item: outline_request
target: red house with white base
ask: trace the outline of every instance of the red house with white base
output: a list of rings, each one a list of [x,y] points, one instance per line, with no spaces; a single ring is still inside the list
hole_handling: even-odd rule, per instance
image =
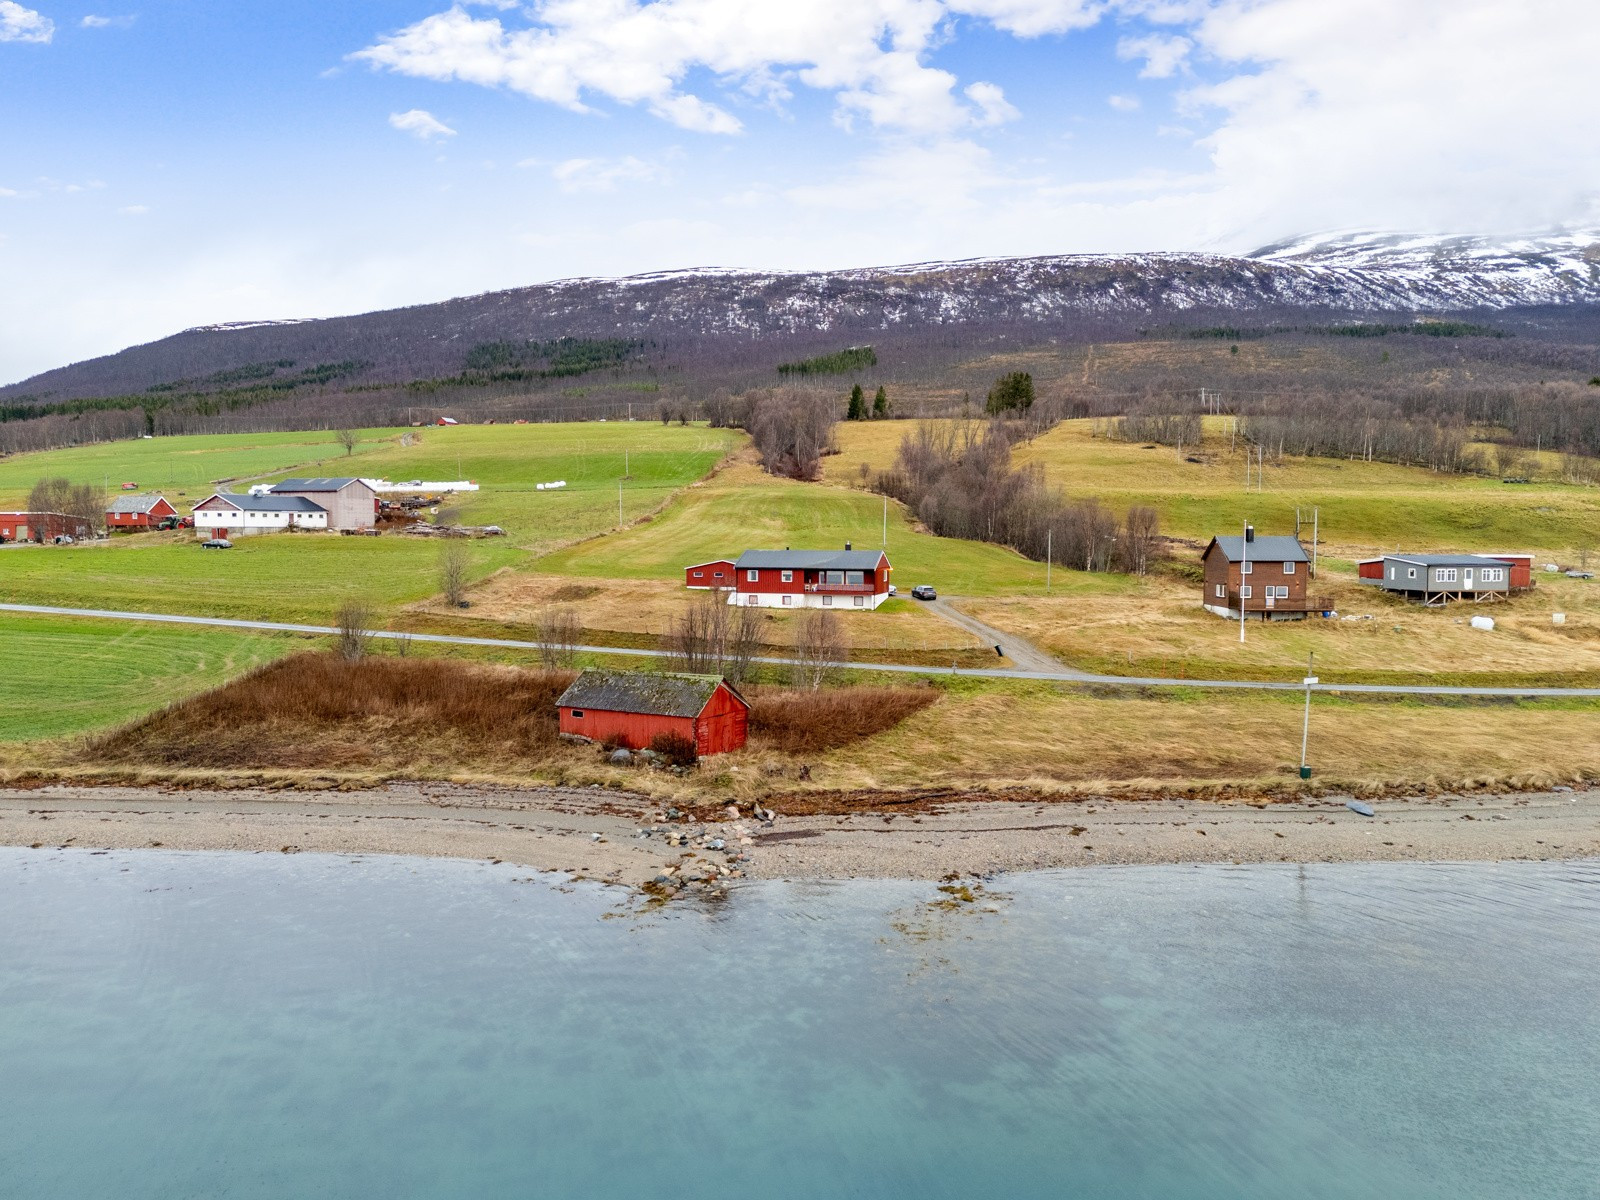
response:
[[[178,514],[174,506],[162,496],[154,494],[118,496],[105,513],[108,531],[143,529],[151,528],[170,518],[176,518]]]
[[[687,587],[729,590],[729,603],[752,606],[833,608],[849,610],[875,609],[889,598],[891,566],[886,554],[881,551],[854,551],[848,542],[843,551],[746,550],[737,560],[718,560],[685,568]]]
[[[600,743],[612,742],[629,749],[647,749],[656,735],[675,734],[693,743],[699,756],[737,751],[746,743],[749,703],[720,676],[688,674],[655,674],[591,669],[583,671],[558,699],[560,733]]]

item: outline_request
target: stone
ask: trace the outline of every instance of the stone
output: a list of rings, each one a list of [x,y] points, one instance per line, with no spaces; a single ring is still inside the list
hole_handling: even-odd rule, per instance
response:
[[[633,755],[628,749],[619,747],[608,755],[608,762],[617,765],[629,765],[633,760]]]

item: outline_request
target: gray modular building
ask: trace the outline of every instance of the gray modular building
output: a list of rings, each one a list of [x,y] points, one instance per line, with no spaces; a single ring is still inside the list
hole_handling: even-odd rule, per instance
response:
[[[1521,587],[1526,568],[1518,559],[1465,554],[1395,554],[1360,562],[1359,575],[1361,581],[1430,605],[1442,605],[1453,600],[1479,600],[1500,598]]]

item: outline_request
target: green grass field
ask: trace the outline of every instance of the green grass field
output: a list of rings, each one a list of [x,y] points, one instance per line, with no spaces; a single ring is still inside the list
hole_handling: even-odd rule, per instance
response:
[[[676,498],[658,518],[624,531],[596,538],[548,555],[536,562],[537,569],[565,575],[679,579],[684,566],[752,548],[843,548],[847,540],[859,549],[876,549],[883,544],[883,502],[878,496],[842,487],[781,481],[743,463]],[[888,506],[888,552],[894,569],[893,580],[903,591],[925,581],[952,595],[984,596],[1044,592],[1045,568],[1002,547],[916,532],[898,505]],[[1057,590],[1069,589],[1088,594],[1120,591],[1128,585],[1124,577],[1056,571]]]
[[[1297,507],[1308,527],[1313,507],[1320,509],[1319,530],[1322,540],[1355,553],[1395,550],[1540,550],[1561,554],[1600,544],[1600,489],[1566,484],[1556,480],[1556,455],[1544,456],[1539,479],[1528,485],[1506,485],[1497,479],[1437,473],[1420,468],[1329,459],[1285,459],[1282,465],[1267,464],[1260,490],[1245,491],[1243,450],[1231,449],[1221,418],[1211,418],[1204,445],[1183,451],[1095,439],[1090,421],[1069,421],[1015,452],[1018,464],[1042,463],[1048,479],[1074,496],[1097,498],[1118,513],[1138,504],[1157,509],[1166,533],[1203,542],[1216,532],[1236,532],[1247,519],[1264,533],[1293,533]],[[827,461],[828,478],[854,483],[862,461],[880,469],[891,464],[908,422],[846,424],[840,429],[841,454]]]
[[[404,479],[476,479],[482,490],[448,503],[465,523],[502,525],[508,537],[470,542],[474,578],[528,561],[530,553],[616,527],[620,483],[623,519],[633,520],[705,474],[739,441],[736,433],[638,421],[557,425],[466,426],[366,432],[356,454],[307,463],[301,456],[323,446],[322,435],[238,435],[156,439],[13,457],[3,464],[9,479],[27,484],[39,476],[58,473],[77,481],[94,468],[151,487],[150,471],[139,474],[142,458],[161,446],[170,457],[191,454],[210,467],[263,467],[260,477],[272,480],[308,470]],[[359,595],[384,613],[437,592],[438,542],[391,533],[375,539],[283,534],[240,538],[229,552],[203,552],[190,535],[145,534],[115,537],[110,543],[72,547],[16,547],[0,550],[0,598],[8,602],[203,614],[274,620],[326,622],[342,598]],[[565,490],[540,492],[537,482],[567,480]],[[399,445],[407,434],[417,443]]]
[[[116,724],[215,685],[301,646],[305,640],[282,636],[65,618],[36,617],[0,613],[0,742],[15,743],[80,733]]]

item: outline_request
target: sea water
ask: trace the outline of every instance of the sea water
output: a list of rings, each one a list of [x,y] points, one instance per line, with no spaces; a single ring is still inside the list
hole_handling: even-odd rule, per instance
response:
[[[1102,868],[999,878],[965,896],[914,883],[747,884],[720,905],[644,908],[617,891],[481,863],[366,857],[0,850],[0,1196],[38,1200],[209,1197],[729,1197],[1572,1198],[1600,1196],[1600,863]]]

